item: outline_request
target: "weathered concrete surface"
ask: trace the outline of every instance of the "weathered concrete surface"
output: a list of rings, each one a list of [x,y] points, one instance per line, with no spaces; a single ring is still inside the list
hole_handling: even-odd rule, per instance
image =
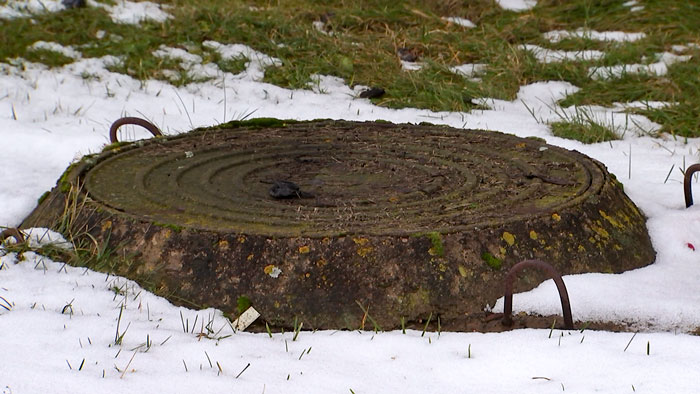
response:
[[[494,132],[382,123],[257,121],[252,124],[232,124],[175,137],[113,147],[70,168],[53,191],[23,223],[24,227],[41,225],[63,230],[78,239],[89,234],[100,242],[107,242],[124,261],[112,269],[177,302],[217,307],[234,315],[238,299],[248,299],[271,325],[291,326],[296,318],[307,328],[359,328],[371,328],[375,321],[384,329],[400,327],[402,318],[407,322],[439,316],[444,324],[478,314],[503,294],[503,279],[509,267],[523,259],[536,258],[552,263],[562,274],[589,272],[620,272],[650,264],[655,259],[642,214],[625,195],[620,184],[599,163],[576,152]],[[295,181],[309,198],[275,200],[268,195],[273,180]],[[534,287],[545,278],[539,273],[527,272],[515,289],[520,291]]]

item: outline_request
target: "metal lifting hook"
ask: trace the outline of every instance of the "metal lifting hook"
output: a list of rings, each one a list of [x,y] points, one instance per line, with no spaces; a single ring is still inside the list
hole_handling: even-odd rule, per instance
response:
[[[119,142],[117,136],[117,131],[120,127],[124,125],[131,124],[141,126],[145,128],[155,136],[162,136],[162,134],[158,127],[152,123],[144,119],[136,117],[124,117],[119,119],[118,119],[111,125],[110,130],[110,142],[113,143]]]
[[[505,281],[504,311],[502,321],[503,324],[509,326],[513,324],[512,317],[513,282],[516,278],[518,273],[524,269],[531,267],[538,268],[545,271],[554,281],[558,289],[561,301],[565,325],[565,328],[570,330],[574,328],[569,299],[567,290],[561,276],[551,264],[538,260],[525,260],[516,264],[511,268],[506,276]]]

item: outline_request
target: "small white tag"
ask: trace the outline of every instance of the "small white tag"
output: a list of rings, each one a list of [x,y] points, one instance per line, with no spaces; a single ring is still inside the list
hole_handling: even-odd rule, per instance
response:
[[[250,307],[244,312],[233,322],[233,326],[236,331],[243,331],[253,323],[260,315],[260,313],[252,307]]]

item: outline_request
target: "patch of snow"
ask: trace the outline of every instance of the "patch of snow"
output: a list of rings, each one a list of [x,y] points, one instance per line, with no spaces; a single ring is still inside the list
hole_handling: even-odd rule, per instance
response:
[[[71,250],[73,248],[72,244],[65,239],[61,234],[49,229],[37,227],[38,228],[31,228],[22,230],[30,247],[33,248],[38,248],[46,246],[54,246],[63,249]]]
[[[568,38],[582,38],[599,41],[634,42],[646,37],[645,33],[639,32],[632,32],[610,31],[599,32],[594,30],[579,29],[575,31],[556,30],[544,33],[543,37],[553,43],[556,43]]]
[[[476,104],[501,112],[517,114],[522,121],[528,117],[534,119],[538,124],[545,125],[555,122],[564,121],[590,121],[608,127],[621,137],[629,139],[634,137],[647,135],[658,130],[661,126],[641,115],[627,113],[627,108],[620,107],[582,106],[560,107],[558,102],[567,96],[576,92],[579,88],[567,82],[555,81],[539,82],[521,87],[514,101],[509,101],[493,99],[477,99],[471,100]]]
[[[420,62],[411,62],[400,60],[401,64],[403,70],[408,71],[415,71],[419,70],[423,68],[424,64]]]
[[[678,103],[659,101],[636,101],[634,102],[614,102],[612,108],[615,110],[619,111],[631,109],[657,109],[664,108],[676,105]]]
[[[669,52],[665,52],[657,55],[658,61],[650,64],[627,64],[604,67],[591,67],[589,70],[590,76],[595,79],[607,79],[618,78],[626,74],[643,74],[660,76],[665,75],[668,71],[668,66],[680,62],[685,62],[691,59],[692,55],[677,55]]]
[[[506,10],[517,11],[515,12],[524,11],[534,8],[537,4],[537,0],[496,0],[496,3],[502,8]]]
[[[88,6],[103,8],[108,12],[115,23],[128,24],[139,24],[145,21],[162,22],[173,17],[165,11],[169,6],[147,1],[133,2],[125,0],[117,0],[114,6],[101,3],[91,0],[87,0]]]
[[[158,50],[154,51],[153,55],[157,57],[173,59],[178,61],[180,65],[187,73],[190,78],[197,79],[216,78],[222,74],[219,68],[213,63],[202,64],[202,59],[199,55],[192,54],[185,50],[180,48],[174,48],[161,45]],[[177,80],[180,76],[179,72],[172,70],[162,70],[161,73],[167,78],[171,80]]]
[[[29,17],[32,15],[50,12],[57,12],[65,9],[60,0],[6,0],[0,7],[0,19],[11,19],[16,18]]]
[[[36,49],[40,49],[55,52],[63,55],[70,58],[76,59],[80,59],[82,56],[82,54],[69,46],[67,47],[54,42],[38,41],[32,44],[29,48]]]
[[[185,50],[180,48],[176,48],[168,47],[165,45],[161,45],[158,50],[154,51],[153,55],[157,57],[174,59],[188,65],[201,64],[202,59],[199,55],[192,54]]]
[[[451,23],[468,28],[473,28],[477,26],[473,23],[473,22],[468,19],[463,18],[459,17],[443,17],[442,19],[450,23]]]
[[[487,69],[487,64],[477,63],[471,64],[463,64],[458,66],[450,67],[450,71],[468,78],[474,78],[479,75],[483,73]]]
[[[521,48],[530,52],[536,57],[539,62],[546,63],[550,63],[568,61],[580,61],[597,60],[605,56],[603,52],[596,50],[566,51],[549,49],[530,44],[523,44]]]
[[[337,96],[353,97],[357,96],[362,91],[368,87],[357,85],[352,89],[346,85],[344,80],[341,78],[333,76],[315,74],[311,76],[311,81],[309,84],[309,88],[314,92],[320,94],[325,94]]]
[[[204,47],[217,51],[223,59],[234,59],[242,56],[250,60],[246,65],[246,69],[243,73],[239,74],[238,78],[250,81],[259,81],[263,80],[265,68],[272,66],[281,66],[282,62],[278,59],[259,52],[243,44],[222,44],[215,41],[206,41],[202,43]]]

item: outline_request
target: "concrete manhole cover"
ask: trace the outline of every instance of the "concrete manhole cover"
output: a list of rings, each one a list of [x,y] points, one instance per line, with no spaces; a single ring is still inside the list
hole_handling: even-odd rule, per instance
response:
[[[114,268],[115,272],[137,280],[174,301],[217,307],[233,314],[239,301],[251,302],[269,324],[290,327],[296,319],[309,328],[357,328],[368,316],[384,329],[400,327],[400,323],[440,316],[444,324],[477,314],[503,294],[502,281],[509,267],[523,259],[536,258],[550,262],[563,274],[587,272],[618,272],[650,264],[654,257],[643,216],[623,192],[621,186],[599,163],[583,155],[536,141],[488,131],[450,129],[442,126],[338,121],[296,122],[258,120],[193,131],[183,135],[123,145],[84,159],[68,171],[51,194],[22,225],[55,227],[65,216],[66,200],[85,201],[69,220],[73,235],[87,234],[109,245],[129,262]],[[534,287],[544,278],[533,272],[520,280],[518,291]]]

